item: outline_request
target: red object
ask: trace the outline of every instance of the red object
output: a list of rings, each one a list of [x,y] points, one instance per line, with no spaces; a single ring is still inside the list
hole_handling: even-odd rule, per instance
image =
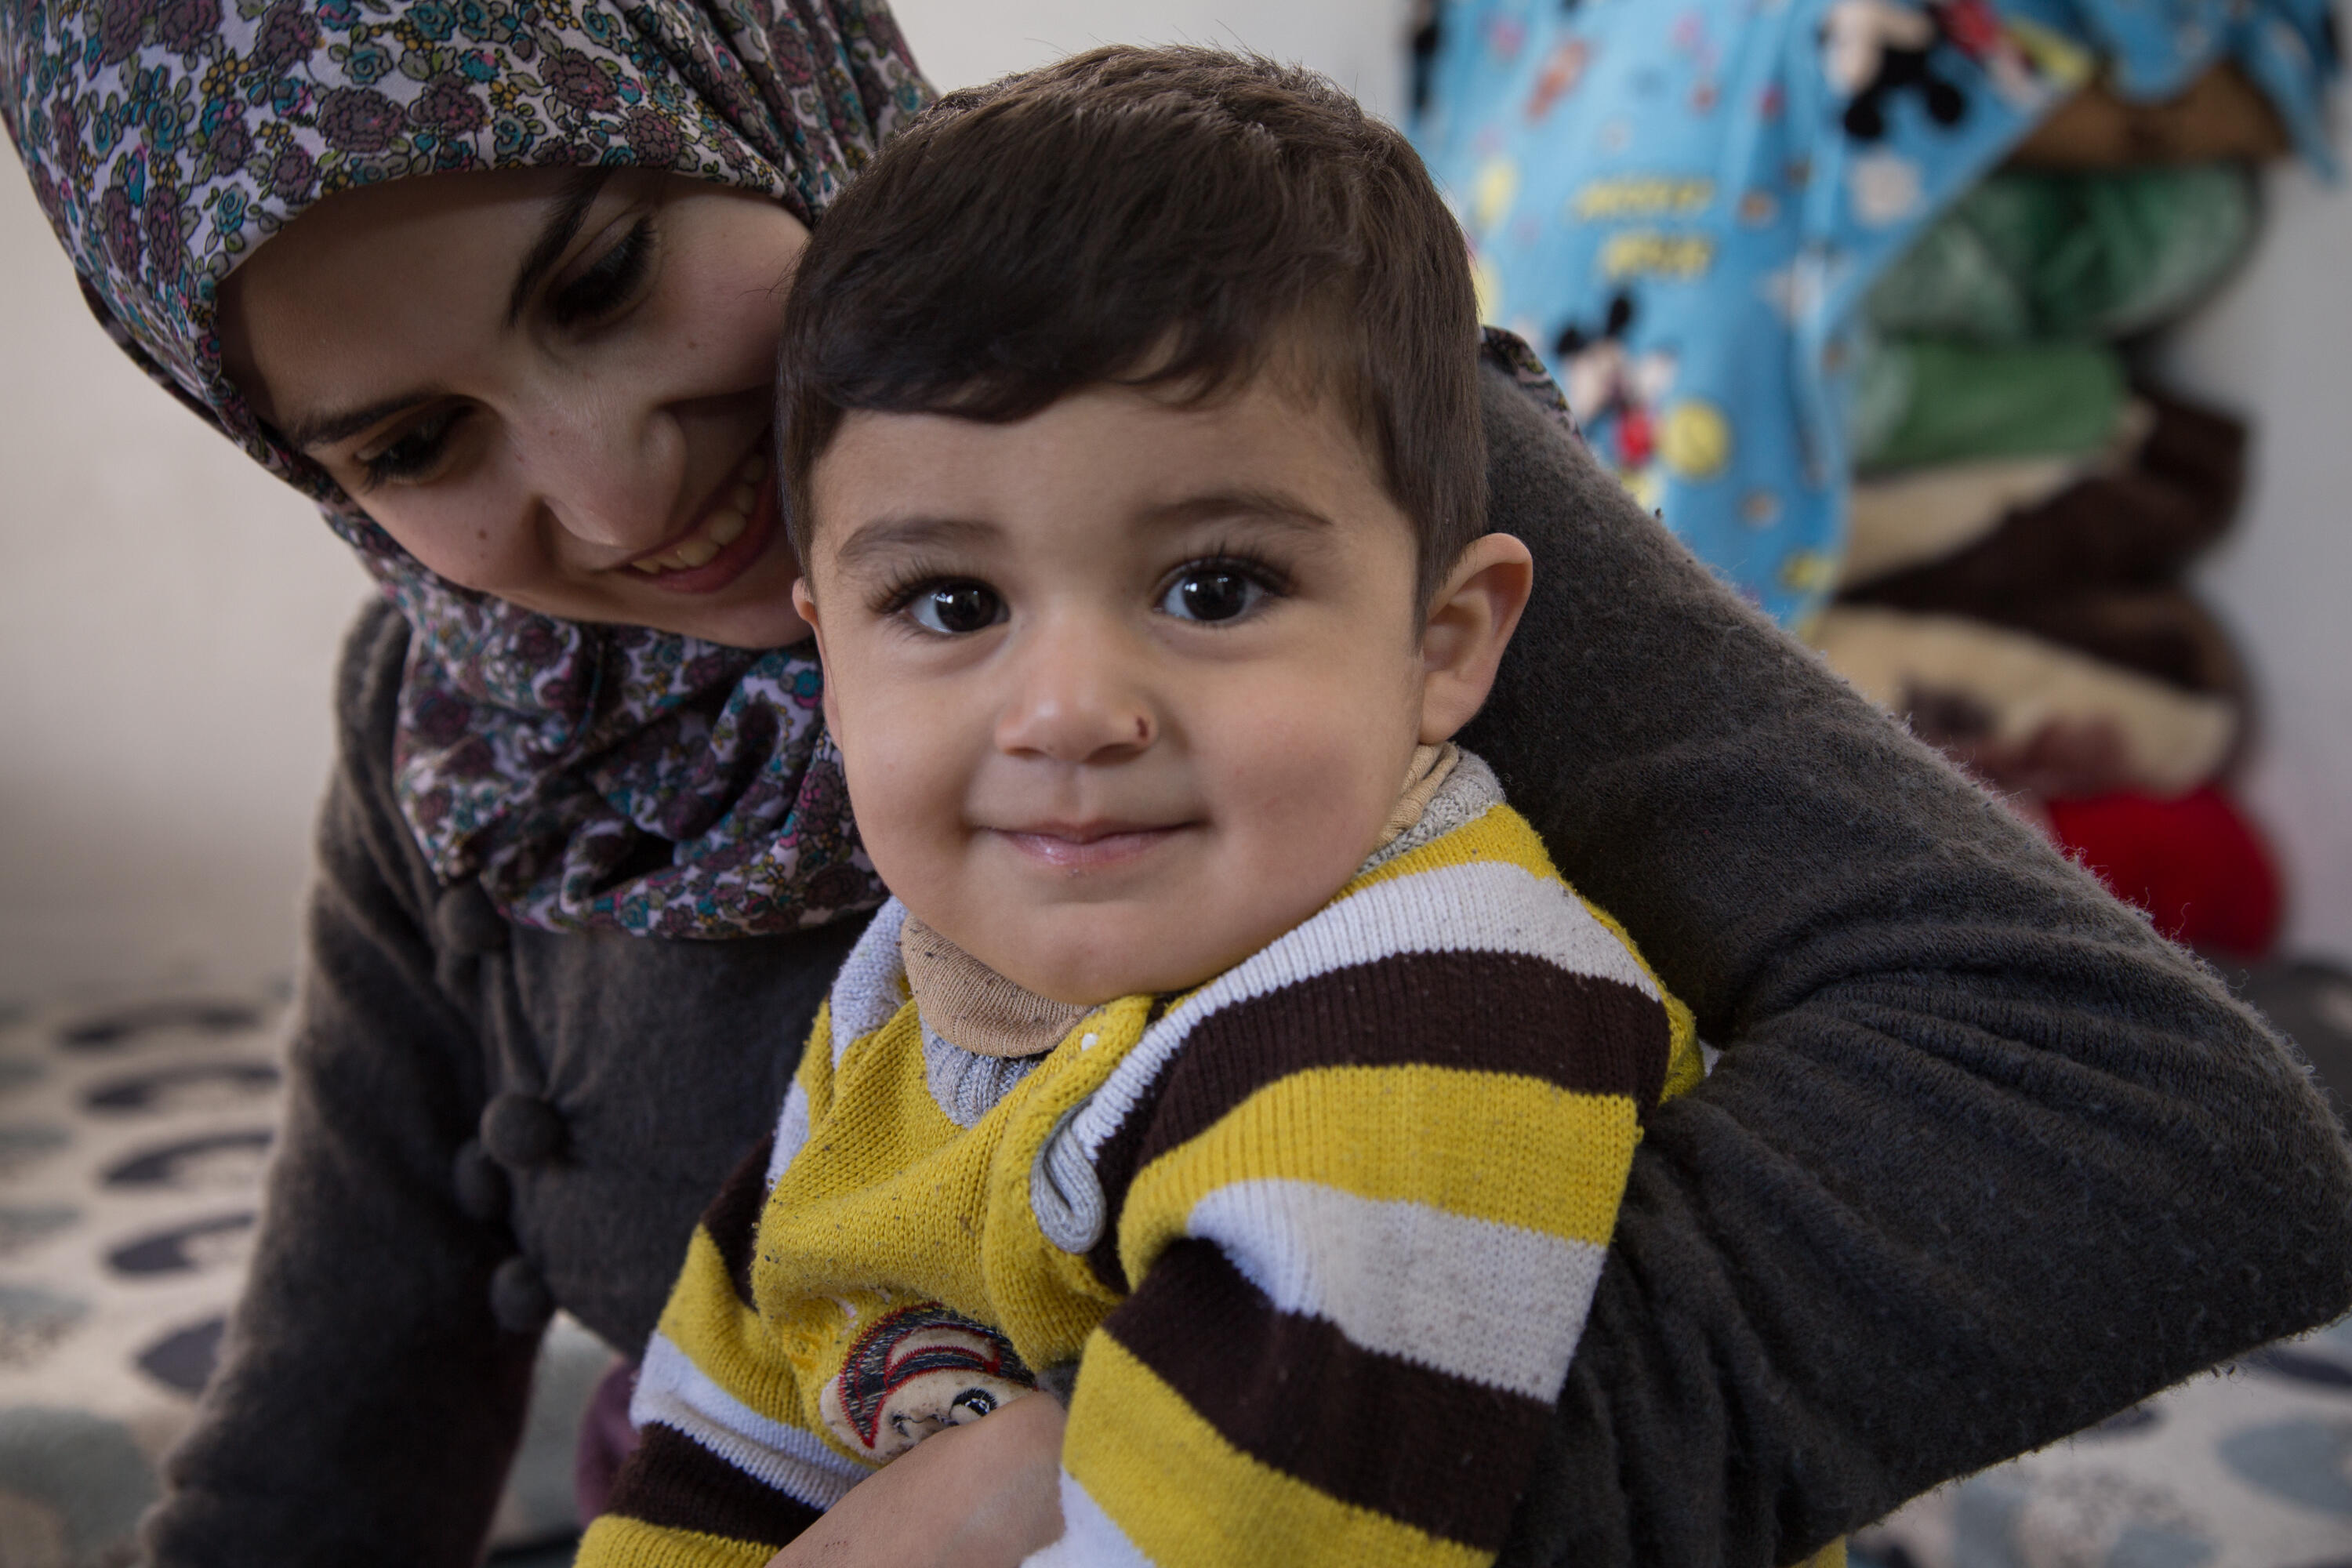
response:
[[[2210,785],[2172,800],[2126,793],[2045,803],[2053,836],[2068,853],[2099,876],[2118,897],[2148,911],[2164,935],[2195,948],[2247,958],[2262,957],[2276,941],[2283,916],[2281,878],[2267,845],[2234,804],[2218,789]]]
[[[1998,13],[1984,0],[1952,0],[1936,7],[1943,29],[1957,47],[1972,59],[1983,62],[2004,42],[2004,30]]]
[[[1649,411],[1644,407],[1629,404],[1620,416],[1617,430],[1617,441],[1623,468],[1629,470],[1647,466],[1655,449],[1654,426]]]

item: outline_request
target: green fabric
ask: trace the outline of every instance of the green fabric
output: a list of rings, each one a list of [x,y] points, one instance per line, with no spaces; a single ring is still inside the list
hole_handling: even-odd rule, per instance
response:
[[[1864,470],[1885,470],[1976,458],[2072,456],[2093,453],[2111,440],[2126,404],[2129,390],[2122,359],[2105,345],[2074,343],[1983,348],[1943,340],[1873,340],[1866,346],[1856,375],[1848,426],[1855,465]]]
[[[2009,173],[1987,179],[1933,226],[1874,287],[1865,304],[1869,324],[1887,335],[1950,337],[1993,344],[2120,337],[2160,324],[2195,302],[2230,270],[2252,243],[2259,219],[2256,186],[2251,172],[2233,164],[2095,173]]]

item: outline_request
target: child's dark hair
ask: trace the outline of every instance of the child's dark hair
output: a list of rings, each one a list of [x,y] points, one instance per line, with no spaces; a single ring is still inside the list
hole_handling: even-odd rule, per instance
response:
[[[777,398],[792,542],[809,560],[811,471],[850,410],[941,413],[992,422],[1020,420],[1084,385],[1108,382],[1167,388],[1184,400],[1210,398],[1288,356],[1360,430],[1391,497],[1417,527],[1423,597],[1485,527],[1485,457],[1478,414],[1476,314],[1465,240],[1404,136],[1370,116],[1326,78],[1302,68],[1204,48],[1108,47],[942,99],[890,143],[817,223],[787,302]]]

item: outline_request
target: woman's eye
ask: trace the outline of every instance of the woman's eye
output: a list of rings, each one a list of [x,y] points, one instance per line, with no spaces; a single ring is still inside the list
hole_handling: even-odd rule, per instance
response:
[[[961,636],[982,630],[1003,618],[1003,605],[994,591],[982,584],[968,581],[938,584],[919,591],[907,601],[905,611],[918,625],[936,633]]]
[[[641,217],[626,233],[583,270],[555,291],[549,301],[550,315],[560,328],[611,316],[635,297],[650,269],[657,238],[650,217]]]
[[[1206,623],[1229,622],[1253,611],[1269,595],[1265,584],[1237,566],[1217,564],[1187,567],[1171,583],[1159,605],[1162,612],[1177,618]]]
[[[411,426],[374,454],[359,459],[370,483],[418,479],[430,474],[445,458],[452,432],[469,412],[466,405],[454,405],[433,414]]]

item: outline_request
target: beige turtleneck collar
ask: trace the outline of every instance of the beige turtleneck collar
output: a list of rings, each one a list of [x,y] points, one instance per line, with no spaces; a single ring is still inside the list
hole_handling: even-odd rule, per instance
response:
[[[976,1055],[1002,1058],[1032,1057],[1052,1049],[1093,1008],[1056,1002],[1030,992],[995,972],[910,914],[903,921],[900,948],[908,985],[926,1027],[958,1047]],[[1459,748],[1450,742],[1416,747],[1397,800],[1374,851],[1386,847],[1416,825],[1459,761]]]

